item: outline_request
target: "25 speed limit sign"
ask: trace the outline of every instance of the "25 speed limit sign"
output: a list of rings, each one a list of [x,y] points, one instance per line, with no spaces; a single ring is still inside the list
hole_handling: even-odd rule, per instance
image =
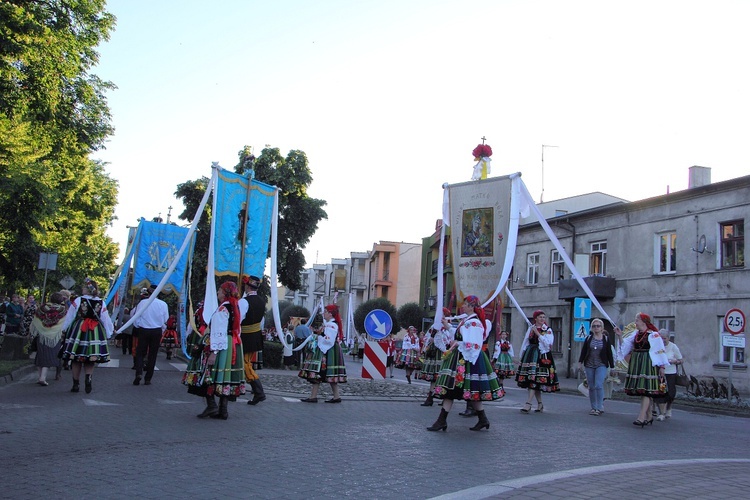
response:
[[[729,310],[726,314],[724,318],[724,326],[725,330],[733,335],[736,335],[744,332],[745,326],[745,316],[743,312],[738,309],[734,308]]]

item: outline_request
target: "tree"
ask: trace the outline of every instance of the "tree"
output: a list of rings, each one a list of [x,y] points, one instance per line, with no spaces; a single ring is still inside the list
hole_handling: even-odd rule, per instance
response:
[[[116,246],[105,234],[106,227],[113,220],[118,184],[105,173],[101,164],[88,158],[90,153],[99,149],[113,131],[104,93],[115,86],[89,73],[98,60],[97,45],[108,38],[116,20],[104,10],[105,0],[73,1],[68,0],[24,1],[0,1],[0,172],[0,274],[5,286],[13,288],[32,283],[40,250],[55,250],[59,253],[58,272],[47,277],[55,281],[65,274],[71,274],[79,284],[86,275],[97,279],[101,285],[105,284],[114,265]]]
[[[290,151],[286,158],[281,157],[278,148],[265,148],[257,160],[252,154],[250,146],[245,146],[239,153],[239,161],[235,168],[236,172],[243,175],[253,169],[256,180],[279,188],[279,212],[277,269],[280,282],[290,290],[298,290],[301,286],[301,275],[306,263],[302,251],[317,229],[320,220],[328,217],[323,209],[326,201],[310,198],[307,194],[307,189],[312,180],[306,156],[302,151],[296,150]],[[207,258],[209,245],[211,206],[210,200],[198,225],[198,235],[196,240],[192,271],[191,287],[195,301],[205,287]],[[209,182],[207,176],[194,181],[187,181],[177,186],[175,196],[182,199],[185,209],[178,217],[183,220],[192,221]],[[270,297],[270,284],[265,276],[258,294],[265,298]]]
[[[358,333],[362,334],[366,333],[364,325],[366,316],[373,310],[380,309],[386,312],[391,318],[393,322],[393,326],[392,333],[398,332],[401,329],[396,308],[386,298],[380,297],[381,298],[372,299],[361,304],[357,308],[354,313],[354,325]]]
[[[415,302],[411,302],[404,304],[399,308],[397,313],[400,324],[405,328],[409,326],[414,326],[419,331],[421,330],[422,320],[425,316],[425,311]]]

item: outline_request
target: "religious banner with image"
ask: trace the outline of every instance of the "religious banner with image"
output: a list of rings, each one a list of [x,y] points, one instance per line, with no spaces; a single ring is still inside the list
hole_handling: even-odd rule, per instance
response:
[[[509,175],[451,185],[448,186],[452,260],[457,295],[460,303],[468,295],[475,295],[483,302],[492,297],[501,279],[506,262],[506,257],[510,224],[512,181]]]

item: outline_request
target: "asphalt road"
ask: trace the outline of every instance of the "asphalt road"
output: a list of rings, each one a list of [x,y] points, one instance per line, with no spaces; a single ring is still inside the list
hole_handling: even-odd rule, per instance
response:
[[[70,371],[46,387],[37,386],[35,372],[0,388],[0,445],[3,460],[0,498],[235,498],[302,499],[353,497],[366,498],[500,498],[540,496],[555,498],[644,498],[658,491],[661,498],[723,498],[747,495],[750,487],[750,433],[748,419],[677,410],[672,419],[640,429],[632,425],[638,407],[630,401],[607,401],[604,416],[588,416],[588,400],[572,394],[545,395],[545,413],[520,414],[525,392],[507,385],[508,394],[504,400],[485,405],[492,428],[479,432],[468,431],[476,420],[458,416],[463,405],[456,405],[448,418],[448,432],[428,432],[424,429],[436,419],[440,406],[420,407],[427,384],[422,381],[407,385],[400,370],[394,379],[374,382],[358,380],[358,365],[350,364],[351,385],[341,404],[307,404],[299,401],[308,385],[298,383],[293,371],[261,370],[269,398],[255,407],[244,404],[251,396],[230,404],[228,421],[195,418],[203,408],[202,399],[189,395],[180,383],[182,362],[168,362],[161,353],[152,386],[132,386],[131,359],[118,359],[95,370],[92,394],[70,393]]]

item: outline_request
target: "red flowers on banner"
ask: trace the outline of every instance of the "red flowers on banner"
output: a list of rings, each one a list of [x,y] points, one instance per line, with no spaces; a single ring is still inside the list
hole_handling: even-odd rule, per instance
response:
[[[488,157],[492,156],[492,148],[487,144],[479,144],[473,151],[472,153],[475,159],[476,158]]]

